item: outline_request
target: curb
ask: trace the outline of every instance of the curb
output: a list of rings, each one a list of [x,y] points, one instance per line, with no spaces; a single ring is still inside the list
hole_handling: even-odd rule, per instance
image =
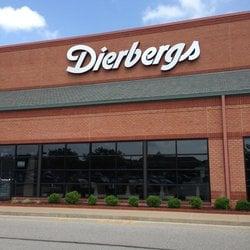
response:
[[[243,226],[250,227],[250,222],[237,221],[221,220],[208,220],[206,219],[202,220],[198,219],[168,218],[156,218],[152,217],[134,216],[129,216],[121,215],[123,216],[115,215],[96,215],[82,214],[60,213],[50,213],[28,212],[6,212],[0,211],[0,215],[9,216],[24,216],[31,217],[64,218],[94,219],[117,220],[139,221],[152,222],[163,222],[180,223],[199,224],[218,225],[241,226]]]

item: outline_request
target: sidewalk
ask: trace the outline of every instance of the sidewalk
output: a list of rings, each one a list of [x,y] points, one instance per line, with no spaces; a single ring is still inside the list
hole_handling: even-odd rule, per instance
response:
[[[204,224],[223,225],[246,226],[250,226],[250,215],[242,214],[215,214],[186,212],[164,211],[160,211],[124,210],[106,209],[66,208],[42,207],[31,207],[9,206],[0,206],[0,215],[21,216],[32,216],[51,217],[74,218],[102,219],[125,220],[145,221],[158,222],[165,222],[188,223]]]

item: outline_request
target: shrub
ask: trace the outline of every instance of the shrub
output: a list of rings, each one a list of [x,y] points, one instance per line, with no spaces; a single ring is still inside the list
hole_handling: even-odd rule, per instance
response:
[[[66,203],[70,204],[74,204],[78,203],[81,197],[81,194],[76,191],[74,191],[66,193],[65,198]]]
[[[51,203],[60,203],[61,198],[60,194],[57,193],[53,193],[49,195],[48,198],[48,202]]]
[[[168,195],[167,197],[166,195],[166,200],[167,202],[170,198],[171,199],[176,197],[172,195]]]
[[[189,203],[191,207],[192,208],[201,208],[203,203],[202,199],[200,197],[194,196],[195,197],[191,197],[190,201],[189,199]]]
[[[216,199],[214,205],[215,208],[218,209],[228,209],[229,207],[229,199],[226,197],[220,197]]]
[[[151,195],[147,197],[146,202],[147,206],[152,207],[160,207],[161,203],[161,200],[159,196]]]
[[[113,195],[109,195],[105,197],[105,201],[106,205],[111,206],[117,206],[119,202],[119,199],[115,196]]]
[[[237,210],[250,211],[250,202],[246,200],[240,200],[238,201],[237,201],[235,209]]]
[[[97,201],[97,197],[93,195],[90,195],[87,200],[89,206],[90,205],[96,205]]]
[[[130,196],[128,200],[129,205],[134,207],[138,207],[139,203],[139,198],[136,196]]]
[[[177,198],[170,198],[167,202],[169,208],[180,208],[181,204],[181,201]]]

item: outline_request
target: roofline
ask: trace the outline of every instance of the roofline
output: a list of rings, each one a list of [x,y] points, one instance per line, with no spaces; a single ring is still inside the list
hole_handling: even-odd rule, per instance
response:
[[[34,42],[9,45],[0,46],[0,53],[19,50],[35,49],[39,48],[57,46],[61,46],[70,44],[75,43],[90,42],[117,38],[124,37],[154,33],[159,32],[176,30],[216,24],[233,22],[238,21],[250,19],[250,11],[246,11],[242,12],[239,12],[227,14],[213,16],[181,21],[174,22],[157,25],[148,26],[121,30],[109,32],[100,33],[78,36],[67,37],[58,39],[50,40],[46,40]]]

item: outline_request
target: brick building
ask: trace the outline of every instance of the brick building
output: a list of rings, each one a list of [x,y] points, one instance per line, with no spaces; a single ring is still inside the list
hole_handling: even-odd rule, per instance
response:
[[[93,193],[100,196],[113,193],[123,198],[133,194],[145,197],[150,194],[157,194],[164,198],[169,195],[175,195],[184,200],[193,195],[199,195],[206,201],[210,201],[223,194],[233,200],[250,197],[250,31],[250,13],[246,12],[136,29],[50,41],[0,47],[0,178],[13,178],[12,196],[46,196],[52,192],[63,193],[72,190],[78,190],[84,196]],[[123,58],[115,64],[120,51]],[[90,51],[94,51],[97,58],[92,57]],[[156,59],[161,50],[161,58]],[[70,72],[70,68],[79,72]],[[196,48],[191,49],[195,42]],[[137,41],[136,47],[132,48]]]

